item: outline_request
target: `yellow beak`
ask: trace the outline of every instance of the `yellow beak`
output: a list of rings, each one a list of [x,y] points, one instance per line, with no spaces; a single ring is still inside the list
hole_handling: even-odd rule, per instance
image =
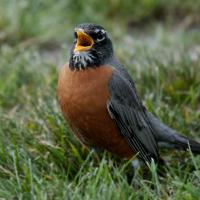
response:
[[[85,33],[84,32],[83,30],[79,30],[75,33],[77,33],[77,41],[74,51],[86,51],[92,48],[92,47],[94,43],[93,39],[92,38],[92,37]]]

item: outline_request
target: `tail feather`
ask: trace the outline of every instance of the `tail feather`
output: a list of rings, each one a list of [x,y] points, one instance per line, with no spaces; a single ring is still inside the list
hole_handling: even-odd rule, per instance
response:
[[[181,150],[188,150],[190,145],[190,148],[193,153],[200,154],[200,143],[181,135],[174,130],[164,124],[158,120],[155,116],[150,113],[148,113],[149,119],[153,129],[154,129],[154,135],[159,145],[167,148],[171,148]]]
[[[200,154],[200,143],[199,143],[195,141],[190,139],[185,139],[188,140],[187,148],[185,145],[184,150],[188,149],[188,145],[189,145],[192,152],[196,154]]]

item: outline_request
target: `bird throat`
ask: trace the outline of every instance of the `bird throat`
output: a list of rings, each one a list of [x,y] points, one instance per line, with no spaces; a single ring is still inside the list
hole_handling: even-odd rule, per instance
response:
[[[73,70],[83,70],[89,68],[87,67],[91,67],[95,65],[95,60],[97,60],[96,56],[95,56],[89,52],[87,51],[82,51],[78,52],[73,52],[70,59],[69,67]]]

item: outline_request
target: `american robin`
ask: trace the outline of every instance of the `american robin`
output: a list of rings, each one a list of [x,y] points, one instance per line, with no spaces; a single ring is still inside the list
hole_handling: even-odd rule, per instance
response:
[[[152,159],[156,162],[160,161],[159,146],[181,150],[187,150],[189,144],[192,152],[200,154],[200,143],[185,137],[181,135],[161,122],[146,109],[142,103],[137,93],[133,80],[123,66],[117,59],[114,54],[112,43],[106,31],[103,27],[93,24],[85,23],[77,26],[74,33],[74,41],[69,62],[63,66],[60,72],[58,84],[58,96],[61,109],[65,118],[80,141],[86,145],[105,149],[113,153],[123,157],[129,158],[138,153],[139,158],[146,163],[150,163]]]

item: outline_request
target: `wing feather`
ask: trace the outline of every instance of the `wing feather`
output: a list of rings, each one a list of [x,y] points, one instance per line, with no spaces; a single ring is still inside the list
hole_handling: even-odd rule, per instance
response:
[[[115,120],[120,131],[123,136],[127,141],[130,146],[134,151],[139,153],[139,157],[146,162],[150,163],[152,158],[157,162],[159,158],[158,148],[156,140],[153,134],[153,130],[147,116],[145,107],[142,104],[136,92],[135,87],[128,81],[123,77],[120,74],[117,70],[115,70],[109,83],[109,88],[111,97],[107,104],[107,107],[111,117]]]

